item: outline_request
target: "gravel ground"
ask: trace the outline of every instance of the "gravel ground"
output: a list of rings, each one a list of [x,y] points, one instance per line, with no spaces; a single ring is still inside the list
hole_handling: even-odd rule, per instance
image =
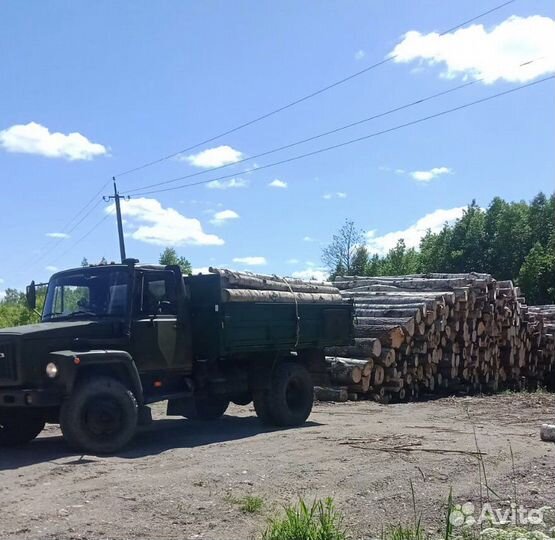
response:
[[[480,503],[477,446],[482,454],[493,507],[506,506],[517,486],[518,503],[532,509],[555,504],[555,444],[539,441],[539,424],[555,421],[555,395],[539,393],[463,398],[447,398],[424,402],[383,406],[369,401],[340,404],[317,403],[306,426],[285,430],[266,429],[259,423],[251,407],[231,407],[223,419],[209,423],[164,418],[162,405],[154,408],[155,423],[141,430],[130,448],[116,456],[102,457],[76,454],[67,449],[56,426],[49,426],[37,440],[20,449],[0,450],[0,538],[95,539],[101,538],[194,539],[220,540],[258,538],[269,518],[279,512],[283,504],[294,502],[301,496],[307,499],[332,496],[338,508],[345,513],[345,524],[357,539],[379,535],[384,524],[410,521],[414,515],[410,484],[414,485],[417,506],[429,531],[440,529],[450,488],[456,501]],[[248,494],[263,498],[262,510],[253,514],[244,513],[237,501]],[[482,500],[488,495],[484,486]]]

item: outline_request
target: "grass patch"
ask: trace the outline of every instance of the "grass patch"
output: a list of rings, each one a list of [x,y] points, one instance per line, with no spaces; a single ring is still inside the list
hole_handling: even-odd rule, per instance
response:
[[[285,515],[271,520],[268,527],[262,536],[262,540],[347,540],[347,535],[343,525],[343,516],[335,507],[331,498],[327,498],[323,501],[319,500],[314,501],[309,507],[302,498],[296,505],[285,507]]]
[[[231,504],[237,505],[242,512],[254,514],[260,512],[264,505],[264,501],[261,497],[252,495],[247,495],[243,497],[234,497],[231,493],[227,493],[224,497],[225,501]]]
[[[400,524],[396,526],[387,528],[382,535],[382,540],[427,540],[431,537],[419,525],[413,526],[405,526]]]
[[[258,496],[247,495],[240,500],[240,510],[246,513],[257,513],[263,508],[264,502],[262,498]]]

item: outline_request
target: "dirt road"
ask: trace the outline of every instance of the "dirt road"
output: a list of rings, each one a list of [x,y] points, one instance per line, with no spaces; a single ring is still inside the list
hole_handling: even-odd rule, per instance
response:
[[[431,531],[439,527],[450,487],[457,502],[480,501],[476,449],[472,425],[476,430],[479,449],[484,455],[488,485],[502,500],[490,495],[498,506],[513,496],[513,470],[509,448],[513,449],[519,503],[532,508],[555,504],[555,444],[539,441],[539,424],[555,420],[555,395],[524,394],[477,398],[448,398],[428,402],[382,406],[373,402],[316,405],[309,423],[302,428],[286,430],[264,430],[250,407],[231,407],[224,418],[211,424],[165,418],[156,410],[157,420],[138,435],[131,448],[115,457],[80,456],[68,450],[55,426],[50,426],[35,442],[17,450],[0,450],[0,538],[115,539],[134,538],[163,539],[230,539],[256,538],[266,525],[268,517],[278,512],[283,503],[295,502],[300,495],[306,498],[333,496],[355,538],[377,537],[384,523],[410,520],[413,516],[410,481],[414,483],[418,507]],[[261,513],[243,514],[235,500],[250,493],[265,500]]]

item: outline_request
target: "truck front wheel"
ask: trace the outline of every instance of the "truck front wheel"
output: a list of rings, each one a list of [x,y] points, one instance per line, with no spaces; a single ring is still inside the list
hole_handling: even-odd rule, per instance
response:
[[[37,437],[43,429],[45,425],[44,418],[29,411],[22,411],[14,410],[9,413],[0,417],[0,447],[14,446],[26,443]]]
[[[254,397],[255,411],[263,423],[278,426],[295,426],[303,424],[311,413],[313,402],[313,383],[309,372],[303,365],[291,362],[283,362],[276,367],[272,375],[269,388],[255,392]]]
[[[118,451],[128,443],[135,434],[138,421],[138,407],[135,397],[132,392],[117,380],[109,377],[96,377],[77,385],[70,397],[63,403],[60,413],[60,425],[64,438],[71,447],[93,453],[110,453]]]

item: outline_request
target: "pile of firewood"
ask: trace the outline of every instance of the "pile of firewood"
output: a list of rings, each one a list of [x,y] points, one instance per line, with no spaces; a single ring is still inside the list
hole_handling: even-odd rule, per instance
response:
[[[326,361],[316,372],[316,398],[322,400],[373,399],[382,401],[414,399],[424,394],[495,391],[505,388],[518,389],[548,384],[555,371],[555,306],[532,307],[524,305],[519,289],[509,281],[496,281],[488,274],[465,274],[434,274],[371,278],[367,277],[340,277],[334,283],[344,299],[353,299],[355,306],[355,342],[352,346],[327,349]]]

